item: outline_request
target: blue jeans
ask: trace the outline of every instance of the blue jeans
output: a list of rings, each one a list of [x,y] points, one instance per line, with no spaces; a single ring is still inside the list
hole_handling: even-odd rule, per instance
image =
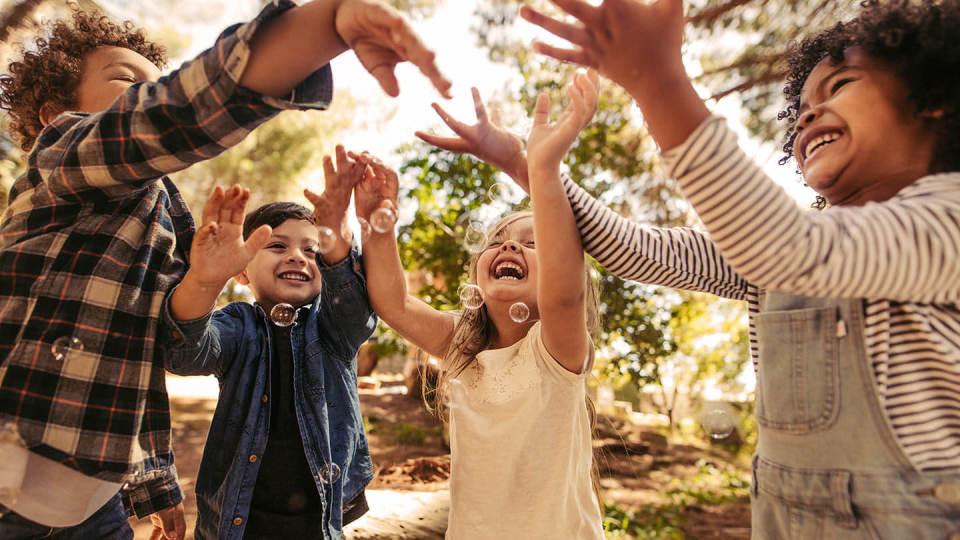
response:
[[[33,522],[5,509],[0,506],[0,512],[5,512],[0,519],[0,540],[28,540],[37,539],[68,540],[134,540],[133,531],[128,522],[128,516],[119,493],[95,513],[82,523],[71,527],[53,528]]]

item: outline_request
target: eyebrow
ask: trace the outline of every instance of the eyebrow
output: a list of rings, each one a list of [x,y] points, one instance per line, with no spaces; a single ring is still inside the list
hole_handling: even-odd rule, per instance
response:
[[[281,240],[290,243],[290,237],[286,235],[280,234],[273,234],[269,240]],[[307,238],[307,239],[300,243],[308,245],[318,245],[319,243],[318,241]]]
[[[859,66],[853,66],[845,63],[838,66],[819,81],[815,89],[815,93],[822,93],[823,86],[835,76],[846,71],[859,68]],[[802,115],[809,107],[808,102],[803,102],[798,110],[798,116]]]

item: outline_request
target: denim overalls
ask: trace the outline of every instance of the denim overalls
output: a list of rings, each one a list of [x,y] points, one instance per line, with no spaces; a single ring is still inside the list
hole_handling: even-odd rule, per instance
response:
[[[767,292],[761,299],[761,313],[756,316],[760,361],[757,386],[758,449],[754,458],[752,494],[752,538],[765,540],[872,539],[909,540],[960,540],[960,470],[931,473],[916,472],[904,455],[883,412],[874,373],[865,352],[863,301],[799,297]]]

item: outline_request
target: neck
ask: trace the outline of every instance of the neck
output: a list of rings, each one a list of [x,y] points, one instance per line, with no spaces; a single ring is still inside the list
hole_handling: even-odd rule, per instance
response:
[[[520,323],[514,322],[510,317],[508,311],[510,306],[492,306],[488,304],[487,309],[488,316],[493,324],[494,330],[490,343],[490,348],[503,348],[513,345],[526,336],[532,326],[537,322],[539,315],[535,312],[535,308],[531,308],[531,314],[527,321]]]

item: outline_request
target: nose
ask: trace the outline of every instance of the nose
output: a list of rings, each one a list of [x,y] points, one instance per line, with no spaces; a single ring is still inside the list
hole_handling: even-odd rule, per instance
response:
[[[520,250],[520,245],[516,242],[512,240],[507,240],[501,245],[500,250],[502,252],[507,252],[520,253],[521,249]]]
[[[820,115],[820,110],[819,106],[809,109],[802,114],[800,116],[797,123],[797,131],[800,131],[804,129],[814,122]]]
[[[304,264],[307,262],[307,258],[305,254],[301,250],[297,249],[290,252],[288,256],[288,262],[295,263]]]

